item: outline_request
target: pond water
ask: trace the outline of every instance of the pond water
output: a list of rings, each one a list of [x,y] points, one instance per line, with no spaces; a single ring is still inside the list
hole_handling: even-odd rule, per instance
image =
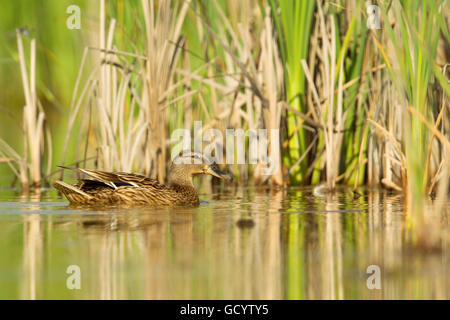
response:
[[[229,188],[218,191],[202,190],[200,207],[180,209],[121,208],[97,209],[72,208],[53,191],[26,196],[7,190],[0,191],[0,298],[5,299],[450,299],[450,290],[448,241],[442,240],[440,250],[426,250],[413,246],[415,231],[401,195],[364,191],[360,197],[355,197],[349,190],[341,189],[332,195],[315,194],[311,188],[290,188],[278,191],[252,188]],[[444,225],[444,239],[448,239],[448,226],[446,218],[450,208],[446,203],[436,219]],[[79,275],[80,289],[69,289],[67,285],[77,283],[72,276]],[[74,274],[67,273],[69,266],[79,267]]]

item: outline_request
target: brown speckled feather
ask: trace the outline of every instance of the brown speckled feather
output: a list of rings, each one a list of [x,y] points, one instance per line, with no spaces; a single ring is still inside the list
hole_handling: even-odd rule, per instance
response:
[[[89,205],[136,205],[159,206],[182,206],[191,205],[195,206],[199,205],[199,200],[198,195],[194,187],[188,186],[168,186],[161,184],[157,181],[138,174],[118,172],[107,172],[95,170],[82,169],[65,167],[66,169],[70,169],[87,175],[90,179],[83,179],[79,184],[71,185],[61,181],[54,182],[53,186],[58,190],[62,192],[72,204]]]
[[[91,205],[124,205],[129,206],[133,205],[154,206],[199,206],[199,198],[192,181],[193,176],[200,174],[208,174],[219,178],[230,179],[229,175],[221,170],[216,164],[199,152],[184,152],[175,158],[171,165],[168,180],[169,186],[161,184],[157,181],[139,174],[119,172],[108,172],[96,170],[66,167],[61,167],[80,173],[86,177],[77,184],[71,185],[61,181],[54,182],[53,186],[65,195],[72,204]]]

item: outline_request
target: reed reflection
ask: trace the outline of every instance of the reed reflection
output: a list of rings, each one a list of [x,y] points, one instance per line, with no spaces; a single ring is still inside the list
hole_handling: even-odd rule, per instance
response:
[[[445,299],[449,297],[448,258],[448,241],[443,241],[442,251],[430,252],[416,250],[410,243],[416,232],[408,224],[408,214],[402,197],[378,192],[366,192],[358,199],[344,189],[333,195],[316,195],[309,189],[268,190],[235,188],[228,193],[213,197],[197,208],[175,209],[76,209],[65,207],[65,214],[38,214],[46,203],[37,201],[26,205],[27,210],[22,216],[23,231],[22,262],[23,277],[17,280],[20,284],[20,297],[26,299],[57,297],[92,299],[351,299],[432,298]],[[70,292],[65,286],[67,265],[78,264],[82,274],[82,290]],[[368,276],[366,270],[369,265],[378,265],[381,270],[382,290],[369,290],[366,283]]]
[[[39,213],[40,208],[39,203],[41,199],[41,193],[39,188],[34,193],[24,193],[20,195],[21,201],[28,202],[26,209],[29,213],[23,215],[23,280],[21,283],[21,298],[33,300],[37,298],[38,292],[37,283],[42,281],[43,242],[44,242],[43,224],[41,216]]]

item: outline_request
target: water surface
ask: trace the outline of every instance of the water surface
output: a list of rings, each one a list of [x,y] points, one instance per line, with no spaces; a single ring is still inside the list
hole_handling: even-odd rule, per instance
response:
[[[428,250],[414,246],[416,231],[401,195],[364,191],[361,197],[355,197],[349,190],[343,189],[332,195],[314,195],[312,188],[290,188],[278,191],[252,188],[230,188],[222,191],[203,191],[201,207],[180,209],[119,208],[99,209],[72,208],[53,191],[28,196],[6,190],[0,192],[0,298],[5,299],[375,299],[450,299],[450,291],[447,218],[449,206],[445,204],[435,219],[440,225],[444,224],[444,235],[438,250]],[[81,289],[67,289],[67,268],[71,265],[79,266],[81,274]],[[369,289],[367,268],[372,265],[379,267],[381,289]]]

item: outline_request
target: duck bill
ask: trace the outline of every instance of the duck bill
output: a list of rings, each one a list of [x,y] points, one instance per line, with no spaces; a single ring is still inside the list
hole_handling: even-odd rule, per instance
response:
[[[216,177],[222,179],[230,180],[231,178],[231,176],[229,174],[222,171],[217,168],[208,168],[206,172],[206,174],[208,174]]]

